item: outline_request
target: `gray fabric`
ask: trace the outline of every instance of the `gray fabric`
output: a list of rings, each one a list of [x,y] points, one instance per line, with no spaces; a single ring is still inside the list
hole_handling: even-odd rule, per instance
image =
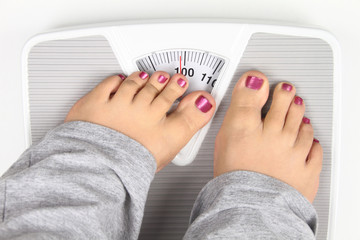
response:
[[[316,212],[312,205],[296,190],[290,186],[274,178],[258,173],[246,171],[236,171],[224,174],[210,181],[201,191],[195,203],[191,216],[190,222],[191,224],[184,238],[185,239],[264,239],[315,239],[314,234],[316,230],[317,220]]]
[[[156,169],[156,163],[150,152],[137,142],[113,130],[94,124],[83,122],[71,122],[59,126],[47,134],[45,138],[36,145],[27,150],[13,166],[5,174],[1,180],[1,195],[6,195],[1,203],[3,220],[0,226],[0,239],[136,239],[139,233],[148,190]]]
[[[2,218],[0,226],[0,239],[137,239],[141,225],[147,193],[156,170],[156,164],[153,157],[145,147],[124,135],[108,128],[85,122],[72,122],[61,125],[48,133],[42,141],[28,149],[20,158],[0,179],[0,211]],[[209,182],[203,189],[195,203],[191,218],[191,224],[184,239],[204,239],[223,238],[260,239],[269,238],[292,239],[313,239],[316,226],[317,219],[315,209],[301,194],[291,187],[275,179],[253,172],[238,171],[222,175]]]

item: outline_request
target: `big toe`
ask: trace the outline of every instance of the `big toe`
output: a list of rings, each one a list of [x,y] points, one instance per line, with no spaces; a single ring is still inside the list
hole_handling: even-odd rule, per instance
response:
[[[268,98],[269,92],[269,85],[267,77],[263,73],[256,71],[248,71],[242,75],[233,90],[231,103],[225,118],[224,121],[224,125],[228,125],[232,127],[232,129],[243,130],[248,130],[250,131],[257,127],[261,125],[261,110]]]
[[[209,122],[213,115],[215,111],[216,105],[215,101],[212,96],[208,93],[203,91],[197,91],[189,94],[183,98],[175,110],[165,118],[166,131],[177,139],[173,141],[177,146],[181,146],[181,148],[190,140],[195,133]]]

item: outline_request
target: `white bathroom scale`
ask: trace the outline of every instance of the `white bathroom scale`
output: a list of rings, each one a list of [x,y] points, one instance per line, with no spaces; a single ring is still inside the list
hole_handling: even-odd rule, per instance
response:
[[[181,239],[187,229],[192,206],[200,190],[213,176],[213,155],[214,141],[230,102],[233,87],[241,75],[248,70],[258,70],[267,75],[270,81],[271,89],[279,82],[288,81],[294,84],[297,90],[297,94],[303,98],[306,104],[305,116],[311,119],[314,130],[315,137],[319,139],[324,149],[323,169],[321,174],[319,191],[314,204],[319,216],[319,222],[317,239],[331,239],[336,210],[337,186],[337,173],[339,168],[340,96],[340,49],[336,40],[332,35],[322,30],[310,28],[286,26],[256,24],[223,19],[218,21],[180,21],[172,20],[133,22],[124,22],[60,30],[37,35],[28,41],[24,48],[22,58],[25,114],[26,140],[27,146],[39,141],[47,131],[62,123],[68,111],[74,103],[106,77],[121,73],[128,74],[139,70],[151,73],[161,70],[174,74],[180,72],[190,80],[188,92],[196,90],[205,90],[213,95],[217,103],[217,110],[212,121],[199,131],[177,156],[169,166],[156,175],[150,190],[141,231],[140,239]],[[268,110],[272,93],[264,109],[264,114]]]

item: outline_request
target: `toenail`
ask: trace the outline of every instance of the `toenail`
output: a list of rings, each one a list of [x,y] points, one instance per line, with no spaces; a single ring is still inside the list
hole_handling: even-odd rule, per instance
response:
[[[124,75],[120,74],[118,76],[123,80],[125,80],[126,77]]]
[[[303,121],[302,119],[303,123],[308,124],[310,123],[310,119],[305,117],[303,117]]]
[[[319,143],[319,140],[315,138],[314,137],[313,142]]]
[[[304,100],[300,97],[296,96],[294,102],[294,103],[298,105],[302,105],[303,101]]]
[[[293,86],[289,84],[285,83],[282,84],[282,89],[290,92],[292,90]]]
[[[195,104],[199,110],[200,110],[205,113],[207,112],[212,108],[212,104],[210,103],[208,99],[207,99],[203,96],[199,96],[196,101]]]
[[[146,72],[142,72],[139,74],[140,75],[138,76],[144,80],[148,77],[148,74]]]
[[[183,79],[179,78],[177,81],[178,85],[182,87],[183,89],[186,85],[186,81]]]
[[[246,87],[252,89],[256,90],[260,89],[262,85],[264,80],[260,78],[253,76],[248,76],[246,80],[246,84],[245,82]]]
[[[164,77],[166,76],[160,75],[158,78],[158,82],[163,83],[165,83],[168,78]]]

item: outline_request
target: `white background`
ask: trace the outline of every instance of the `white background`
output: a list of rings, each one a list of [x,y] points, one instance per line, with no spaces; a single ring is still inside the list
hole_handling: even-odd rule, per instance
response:
[[[340,184],[336,226],[334,239],[360,239],[359,223],[360,209],[360,149],[358,137],[360,136],[360,93],[360,77],[358,73],[360,66],[360,0],[254,0],[249,1],[237,0],[180,0],[176,1],[170,0],[78,0],[0,0],[0,151],[0,175],[19,157],[25,147],[23,119],[21,73],[21,50],[27,39],[38,33],[56,28],[129,19],[182,18],[232,18],[258,20],[263,23],[275,21],[299,25],[317,26],[334,34],[341,46],[342,52],[342,124],[340,170]],[[143,37],[156,38],[170,37],[159,33]],[[189,37],[184,33],[179,33],[179,37]]]

